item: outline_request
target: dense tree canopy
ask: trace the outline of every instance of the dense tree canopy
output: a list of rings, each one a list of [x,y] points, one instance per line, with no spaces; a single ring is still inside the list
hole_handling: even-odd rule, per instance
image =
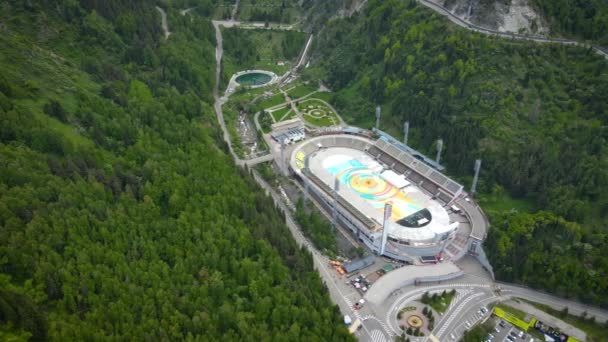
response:
[[[434,150],[434,141],[440,137],[445,141],[443,159],[451,174],[468,184],[474,160],[481,157],[483,161],[481,193],[504,187],[510,195],[530,201],[573,225],[580,224],[581,238],[593,236],[597,241],[584,247],[592,250],[591,263],[576,259],[575,241],[548,235],[547,239],[564,249],[563,257],[572,259],[573,267],[589,271],[590,277],[578,272],[573,279],[567,272],[555,274],[566,278],[575,287],[563,292],[556,283],[536,281],[531,278],[548,277],[549,269],[537,265],[525,273],[508,271],[505,267],[516,267],[517,261],[495,253],[501,227],[491,230],[488,249],[498,263],[497,274],[500,278],[546,288],[565,295],[583,297],[591,301],[593,297],[606,304],[608,295],[598,284],[587,283],[590,278],[608,278],[607,259],[598,252],[606,250],[606,226],[608,222],[608,104],[608,62],[589,50],[561,45],[543,45],[488,37],[456,27],[414,1],[369,1],[364,14],[356,18],[332,21],[319,35],[317,63],[326,75],[326,82],[337,92],[333,100],[345,118],[352,123],[366,127],[374,124],[374,105],[383,104],[382,128],[400,137],[402,122],[410,120],[410,144],[428,153]],[[520,251],[546,253],[544,244],[535,244],[535,240],[521,240]],[[506,232],[516,228],[516,216],[501,216],[495,219]],[[525,258],[510,245],[505,254]]]
[[[350,336],[340,323],[339,310],[330,304],[326,289],[313,269],[311,256],[296,245],[272,201],[259,190],[246,170],[237,169],[226,152],[209,103],[214,69],[213,31],[209,21],[199,16],[173,16],[171,40],[163,41],[160,31],[160,19],[152,4],[144,1],[58,1],[32,2],[12,1],[1,5],[0,20],[6,25],[0,39],[0,227],[0,337],[60,340],[132,340],[287,341],[350,340]]]
[[[560,34],[592,41],[604,47],[608,47],[608,2],[600,0],[534,0],[531,2],[538,7],[549,22],[553,30]]]

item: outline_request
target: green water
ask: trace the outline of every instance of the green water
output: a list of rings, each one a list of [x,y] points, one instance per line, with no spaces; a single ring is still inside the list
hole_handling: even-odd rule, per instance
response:
[[[242,85],[249,86],[257,85],[261,85],[267,83],[272,79],[269,75],[262,73],[257,73],[253,72],[255,73],[250,73],[239,76],[236,78],[236,82]]]

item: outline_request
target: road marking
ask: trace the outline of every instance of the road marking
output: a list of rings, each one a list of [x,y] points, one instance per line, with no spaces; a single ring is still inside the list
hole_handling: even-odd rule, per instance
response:
[[[433,334],[441,340],[441,338],[444,334],[447,329],[451,324],[453,320],[457,318],[459,313],[465,308],[467,303],[476,298],[484,295],[484,293],[476,293],[464,299],[452,313],[444,318],[439,324],[441,327],[437,334]]]
[[[384,334],[379,330],[377,329],[371,331],[370,336],[373,342],[385,342],[387,341]]]

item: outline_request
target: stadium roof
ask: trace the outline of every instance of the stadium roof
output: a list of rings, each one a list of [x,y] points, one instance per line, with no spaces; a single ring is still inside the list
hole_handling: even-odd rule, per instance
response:
[[[374,132],[380,136],[380,139],[384,140],[394,145],[403,151],[407,152],[416,157],[420,157],[424,163],[436,169],[437,170],[441,171],[445,170],[445,167],[437,163],[435,160],[428,157],[416,150],[410,147],[395,139],[387,133],[380,130],[374,128]]]

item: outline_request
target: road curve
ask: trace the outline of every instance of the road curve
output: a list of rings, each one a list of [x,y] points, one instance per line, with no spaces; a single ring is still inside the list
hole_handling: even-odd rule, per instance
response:
[[[451,21],[457,25],[475,32],[507,38],[525,40],[543,43],[554,43],[579,46],[585,48],[592,48],[594,52],[608,59],[608,51],[601,47],[588,44],[571,39],[555,38],[548,38],[544,37],[518,34],[510,32],[502,32],[495,30],[486,28],[476,25],[457,16],[443,6],[428,0],[416,0],[421,4],[447,17]]]
[[[213,91],[214,103],[214,107],[218,121],[223,132],[223,138],[228,147],[231,154],[236,164],[243,167],[243,162],[236,154],[233,149],[223,115],[222,109],[223,101],[219,94],[219,86],[221,74],[221,62],[223,54],[223,44],[220,26],[223,22],[217,21],[212,21],[214,27],[216,32],[216,76]]]

